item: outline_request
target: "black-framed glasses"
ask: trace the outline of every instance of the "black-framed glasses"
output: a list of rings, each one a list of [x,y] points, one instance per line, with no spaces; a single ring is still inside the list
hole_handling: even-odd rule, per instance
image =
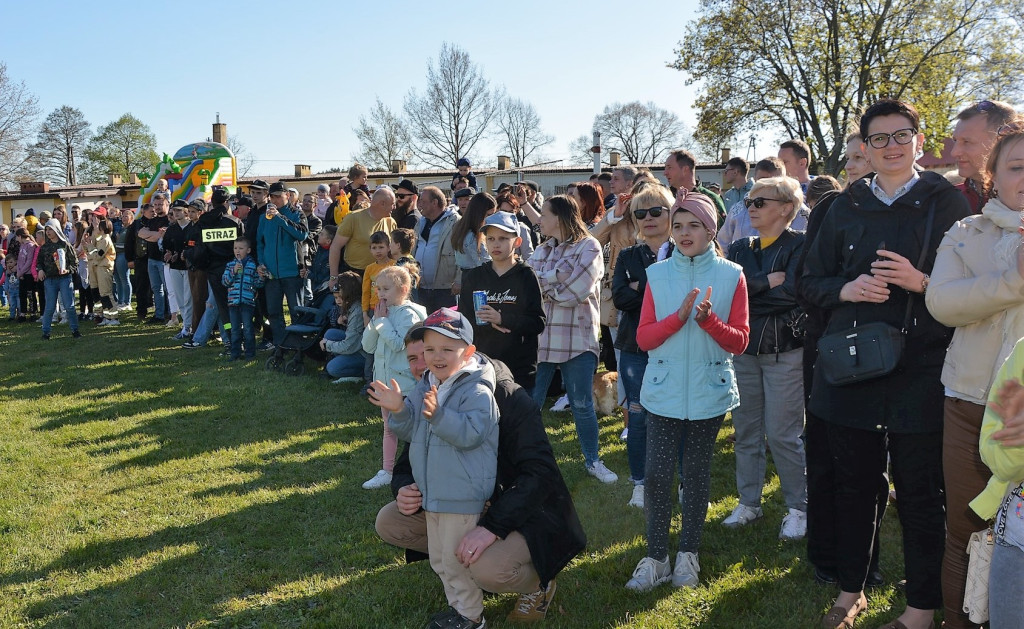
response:
[[[777,199],[762,197],[751,198],[747,197],[743,199],[744,206],[749,209],[752,205],[753,206],[758,209],[762,209],[767,201],[773,201],[777,202],[782,203],[783,201]]]
[[[412,193],[396,193],[395,195],[397,199],[401,199],[403,200],[406,198],[414,196]]]
[[[918,133],[917,129],[909,128],[904,129],[900,129],[892,133],[878,133],[872,134],[867,137],[867,141],[873,148],[880,149],[884,148],[889,145],[890,138],[895,141],[897,145],[904,145],[909,144]]]
[[[633,210],[634,217],[638,220],[642,220],[646,218],[649,212],[651,217],[656,218],[661,216],[663,212],[667,212],[668,208],[662,207],[655,207],[651,208]]]

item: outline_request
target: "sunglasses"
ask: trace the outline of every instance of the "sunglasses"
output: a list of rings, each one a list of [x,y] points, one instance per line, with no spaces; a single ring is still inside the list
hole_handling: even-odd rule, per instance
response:
[[[641,220],[645,219],[649,212],[652,218],[660,217],[662,213],[667,211],[667,208],[661,207],[653,207],[655,208],[640,209],[634,210],[633,213],[636,219]]]
[[[772,201],[781,203],[781,201],[777,199],[761,197],[757,197],[752,199],[748,197],[743,199],[744,206],[749,209],[752,206],[758,209],[762,209],[767,201]]]
[[[890,138],[895,141],[897,145],[905,145],[910,143],[917,134],[917,130],[912,128],[908,128],[898,130],[892,133],[878,133],[867,136],[868,143],[874,148],[878,149],[882,149],[889,145]]]
[[[412,193],[396,193],[395,195],[397,199],[403,199],[414,196]]]

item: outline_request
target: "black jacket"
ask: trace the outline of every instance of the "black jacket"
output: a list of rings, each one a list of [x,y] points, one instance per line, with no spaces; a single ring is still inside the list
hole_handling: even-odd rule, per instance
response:
[[[570,494],[555,460],[541,417],[541,412],[528,393],[514,382],[507,367],[499,361],[491,360],[496,376],[495,398],[499,411],[499,435],[497,485],[489,507],[478,524],[503,539],[514,530],[523,535],[543,587],[586,547],[586,538]],[[391,487],[396,496],[399,489],[414,482],[408,455],[408,443],[395,462]],[[424,559],[422,554],[408,551],[407,560]]]
[[[147,259],[147,242],[138,238],[138,232],[144,225],[142,221],[137,219],[127,228],[128,232],[125,239],[125,246],[124,251],[126,262],[134,262],[138,261],[144,264]]]
[[[787,229],[765,249],[761,250],[761,239],[757,237],[742,238],[733,242],[728,249],[728,259],[742,266],[747,285],[750,331],[750,336],[745,355],[776,354],[800,348],[803,343],[802,333],[795,333],[796,326],[802,328],[802,310],[796,300],[797,266],[806,239],[803,233]],[[784,283],[771,288],[767,275],[774,272],[783,272],[787,275]]]
[[[151,231],[158,231],[162,228],[167,228],[170,223],[168,216],[154,216],[151,220],[143,217],[136,220],[133,224],[140,224],[139,229],[148,229]],[[148,241],[144,241],[146,249],[146,256],[148,259],[159,260],[163,260],[163,254],[160,248],[158,241]],[[138,230],[134,233],[138,238]]]
[[[505,363],[512,373],[516,384],[529,389],[533,387],[537,370],[538,348],[538,338],[546,324],[538,278],[530,266],[520,260],[512,269],[500,276],[493,270],[492,261],[487,261],[482,265],[463,272],[459,302],[474,328],[474,343],[479,351]],[[477,325],[473,312],[473,291],[486,291],[488,295],[488,305],[501,312],[503,327],[512,330],[508,334],[497,330],[490,325]]]
[[[935,320],[926,308],[923,295],[890,285],[890,298],[882,304],[840,302],[841,287],[863,274],[869,274],[880,243],[916,264],[924,246],[927,253],[921,272],[931,273],[939,243],[952,224],[970,214],[965,197],[940,175],[923,171],[920,181],[890,207],[879,201],[869,189],[869,180],[859,180],[836,198],[809,248],[799,288],[802,299],[830,312],[826,334],[840,331],[859,323],[882,321],[899,328],[902,324],[908,299],[912,300],[912,312],[902,359],[894,372],[885,377],[846,386],[830,386],[820,376],[814,378],[809,409],[823,420],[854,428],[899,433],[935,432],[942,429],[944,392],[939,378],[952,331]],[[923,243],[927,211],[934,200],[936,211],[929,242]]]
[[[647,355],[637,345],[636,335],[647,282],[646,268],[657,261],[657,252],[651,250],[646,243],[639,243],[620,250],[615,266],[612,281],[612,293],[613,303],[620,315],[614,346],[618,350]],[[638,282],[638,286],[635,290],[629,286],[633,282]]]
[[[189,223],[184,229],[176,222],[172,222],[167,228],[162,239],[162,245],[164,254],[163,259],[169,263],[171,269],[180,270],[187,270],[187,264],[183,254],[186,242],[186,230],[192,226]],[[171,254],[169,261],[168,259],[167,252]]]
[[[209,210],[201,215],[196,224],[199,233],[197,241],[193,248],[191,262],[198,270],[218,272],[228,261],[234,259],[233,247],[235,238],[240,235],[244,235],[244,229],[236,218],[228,214],[226,206],[214,206]]]
[[[803,274],[806,259],[810,246],[817,234],[824,219],[828,214],[834,201],[839,195],[840,191],[829,191],[822,196],[812,209],[810,215],[805,233],[805,245],[802,249],[796,269],[797,293],[797,302],[806,314],[805,327],[805,348],[809,342],[816,347],[816,341],[823,333],[827,324],[829,311],[807,301],[800,292],[800,284]],[[806,392],[810,393],[810,386]]]

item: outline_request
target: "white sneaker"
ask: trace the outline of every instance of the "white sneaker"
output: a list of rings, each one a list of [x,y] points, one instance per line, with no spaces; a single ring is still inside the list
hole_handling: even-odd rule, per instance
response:
[[[670,581],[672,577],[671,569],[667,555],[664,560],[658,561],[650,557],[643,558],[638,564],[634,571],[630,580],[625,584],[625,588],[638,592],[646,592],[663,583]]]
[[[593,465],[586,468],[588,473],[604,483],[613,483],[617,481],[618,477],[617,475],[606,467],[601,460],[597,460]]]
[[[736,528],[745,525],[764,516],[761,507],[751,508],[741,503],[737,506],[727,518],[723,520],[722,525],[729,528]]]
[[[331,381],[332,384],[359,383],[364,382],[362,377],[354,377],[341,377],[337,379]]]
[[[635,507],[643,509],[645,504],[644,495],[644,485],[635,485],[633,489],[631,500],[627,503],[627,506]]]
[[[165,327],[172,328],[176,328],[180,325],[177,319],[178,318],[173,317],[169,318],[165,326]]]
[[[560,397],[550,409],[552,411],[557,412],[561,412],[565,411],[569,409],[569,402],[567,394]]]
[[[700,569],[696,553],[684,552],[677,553],[675,566],[672,575],[672,585],[679,588],[684,587],[696,587],[699,582],[699,573]]]
[[[362,484],[362,488],[368,490],[386,487],[390,485],[392,478],[392,474],[382,469],[378,471],[374,477]]]
[[[806,512],[791,508],[788,513],[783,519],[779,535],[779,539],[790,541],[803,539],[805,537],[807,524],[806,517]]]
[[[110,326],[116,326],[120,325],[120,323],[118,319],[114,318],[115,319],[106,319],[105,321],[105,325]]]
[[[625,441],[627,441],[628,437],[628,427],[623,429],[622,433],[620,435],[620,440]]]

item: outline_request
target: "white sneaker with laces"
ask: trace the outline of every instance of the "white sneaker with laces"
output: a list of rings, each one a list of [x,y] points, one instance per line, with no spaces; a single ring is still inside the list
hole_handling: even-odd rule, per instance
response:
[[[664,560],[659,561],[649,557],[643,558],[638,564],[633,573],[631,579],[626,583],[625,588],[638,592],[646,592],[663,583],[669,582],[672,578],[672,572],[667,555]]]
[[[807,524],[806,519],[806,512],[791,508],[788,513],[783,519],[779,535],[779,539],[790,541],[803,539],[805,537]]]
[[[569,402],[567,394],[561,396],[550,409],[551,411],[556,412],[561,412],[569,410]]]
[[[727,518],[723,520],[722,525],[729,528],[735,528],[746,525],[755,520],[763,517],[763,510],[759,507],[755,508],[751,508],[741,503],[737,506]]]
[[[617,481],[618,477],[615,473],[608,469],[600,459],[592,465],[586,468],[588,473],[596,478],[603,483],[613,483]]]
[[[628,427],[624,428],[620,435],[620,440],[623,441],[627,441],[628,439]]]
[[[644,485],[640,484],[634,486],[631,498],[627,505],[628,506],[635,507],[643,509],[645,504],[644,493]]]
[[[677,553],[675,566],[672,575],[672,585],[677,588],[688,587],[696,587],[699,582],[699,573],[700,569],[696,553],[684,552]]]
[[[376,489],[386,487],[390,485],[392,478],[392,474],[382,469],[378,471],[374,477],[362,484],[362,489]]]

